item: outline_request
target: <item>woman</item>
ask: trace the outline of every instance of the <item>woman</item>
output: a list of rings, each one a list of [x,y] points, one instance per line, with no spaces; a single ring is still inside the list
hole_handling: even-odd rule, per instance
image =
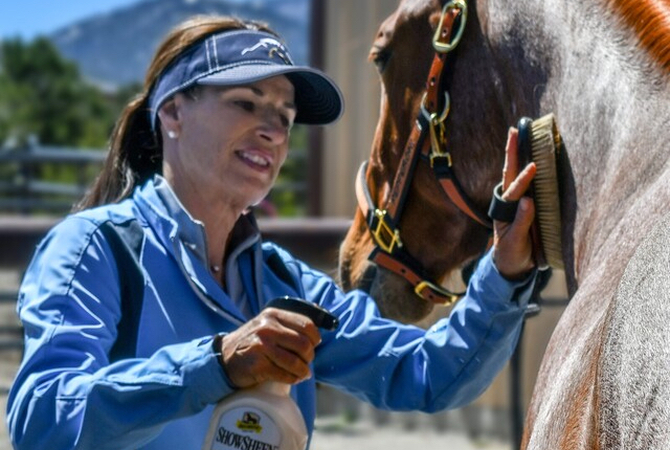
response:
[[[161,449],[201,448],[214,404],[239,389],[270,380],[293,383],[292,392],[311,434],[315,418],[315,381],[331,384],[385,409],[430,411],[460,406],[474,399],[486,388],[514,350],[534,278],[527,232],[533,217],[533,203],[524,197],[514,223],[497,223],[494,249],[480,264],[463,299],[449,319],[442,320],[427,331],[382,319],[369,296],[359,291],[343,294],[329,277],[314,270],[272,243],[262,243],[249,208],[268,194],[287,155],[289,133],[293,123],[324,124],[337,120],[343,110],[339,89],[321,72],[292,64],[289,52],[265,26],[219,17],[197,17],[176,27],[161,45],[149,69],[143,93],[126,107],[113,134],[107,164],[79,211],[58,224],[38,247],[21,286],[18,309],[26,334],[24,358],[9,398],[8,425],[16,449],[130,448]],[[136,223],[140,232],[138,259],[143,279],[133,304],[142,306],[131,318],[124,302],[129,298],[122,280],[133,269],[120,263],[108,225],[120,228]],[[295,295],[325,307],[339,318],[339,329],[320,333],[306,316],[263,306],[276,296]],[[506,199],[519,199],[534,175],[532,164],[517,177],[511,169],[505,176]],[[514,133],[507,147],[514,148]]]

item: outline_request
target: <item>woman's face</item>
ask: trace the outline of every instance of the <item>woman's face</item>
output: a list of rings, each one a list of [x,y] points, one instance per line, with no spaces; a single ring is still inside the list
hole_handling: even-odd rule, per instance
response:
[[[177,137],[173,140],[176,145],[165,145],[164,174],[182,201],[187,199],[210,203],[222,200],[241,210],[260,201],[268,194],[287,156],[289,135],[296,113],[293,84],[284,76],[277,76],[247,85],[231,87],[201,86],[192,98],[184,94],[177,94],[173,100],[175,122],[168,125],[177,127]]]

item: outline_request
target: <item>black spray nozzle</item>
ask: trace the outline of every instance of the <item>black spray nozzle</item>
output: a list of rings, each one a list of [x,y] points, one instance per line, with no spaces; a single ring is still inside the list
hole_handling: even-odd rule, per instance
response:
[[[302,299],[294,297],[285,296],[276,298],[270,301],[266,306],[285,310],[304,315],[311,319],[317,327],[330,331],[334,330],[338,327],[339,323],[338,319],[328,311],[320,306]]]

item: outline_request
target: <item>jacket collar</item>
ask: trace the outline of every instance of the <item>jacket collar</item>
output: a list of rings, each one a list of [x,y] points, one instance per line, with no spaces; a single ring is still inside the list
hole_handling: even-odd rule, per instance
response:
[[[209,273],[205,228],[202,222],[192,217],[182,204],[166,180],[158,174],[135,191],[133,198],[141,213],[165,248],[179,261],[182,269],[200,291],[208,297],[214,299],[227,310],[236,312],[236,315],[248,318],[252,311],[247,309],[250,302],[241,278],[240,257],[250,249],[253,259],[259,258],[256,254],[260,251],[261,236],[252,213],[241,215],[233,229],[225,270],[227,295],[222,298],[223,293]],[[251,261],[251,267],[256,265]]]
[[[193,218],[180,201],[166,180],[161,175],[155,175],[153,179],[148,180],[134,195],[136,202],[142,209],[149,208],[152,214],[144,215],[145,217],[155,229],[164,229],[162,234],[170,241],[177,239],[192,251],[198,260],[206,267],[208,266],[206,235],[204,225],[200,220]],[[260,232],[252,213],[241,215],[232,231],[230,254],[238,254],[251,247],[260,241]],[[156,217],[157,221],[152,221],[152,217]],[[164,224],[170,224],[167,229]]]

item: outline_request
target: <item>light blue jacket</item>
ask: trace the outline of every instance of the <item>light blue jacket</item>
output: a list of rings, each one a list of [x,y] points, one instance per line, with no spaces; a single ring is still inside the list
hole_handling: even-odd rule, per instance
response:
[[[113,449],[200,449],[214,404],[234,391],[220,366],[212,347],[212,335],[232,331],[257,313],[274,297],[293,294],[317,303],[339,316],[340,326],[336,331],[324,332],[313,365],[313,378],[291,388],[311,435],[315,416],[316,382],[328,383],[384,409],[433,411],[465,405],[481,394],[508,360],[516,345],[534,277],[520,284],[504,281],[487,255],[472,278],[465,298],[460,301],[449,318],[439,321],[427,331],[381,318],[373,300],[360,290],[344,294],[327,275],[314,270],[271,243],[261,243],[258,232],[245,217],[238,222],[233,240],[235,247],[226,267],[227,292],[223,291],[208,272],[204,227],[188,215],[162,178],[155,177],[124,202],[71,215],[54,227],[40,244],[22,282],[17,309],[25,330],[25,354],[8,400],[8,424],[14,448],[30,450]],[[145,240],[140,259],[145,278],[143,306],[139,328],[136,358],[109,363],[109,351],[115,341],[120,313],[119,278],[113,255],[99,228],[103,221],[123,222],[135,216],[144,229]],[[298,293],[269,267],[266,260],[274,254],[280,256],[299,289]]]

